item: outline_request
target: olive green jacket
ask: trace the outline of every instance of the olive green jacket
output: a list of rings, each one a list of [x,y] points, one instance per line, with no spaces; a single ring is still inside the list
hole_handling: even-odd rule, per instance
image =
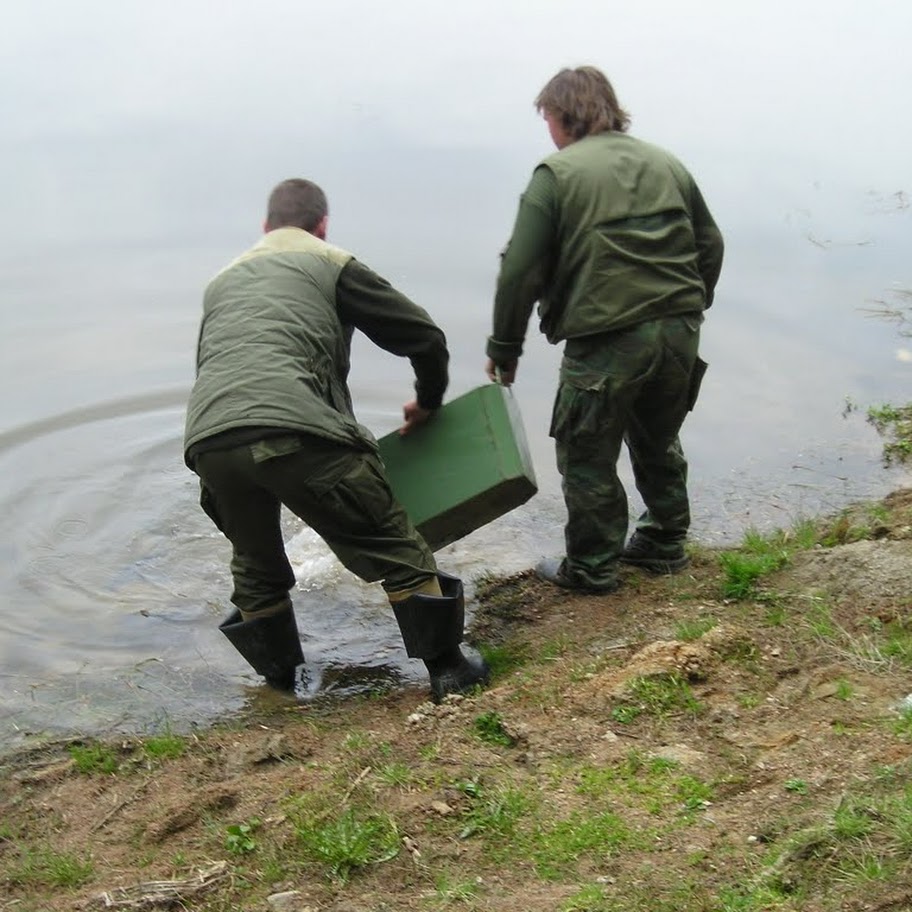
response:
[[[702,311],[710,305],[721,267],[724,246],[721,235],[690,173],[667,151],[621,132],[604,132],[574,142],[540,162],[522,200],[514,231],[501,264],[488,354],[499,364],[519,358],[533,304],[538,300],[541,328],[551,343],[623,329],[655,318]]]
[[[347,383],[353,329],[361,329],[379,346],[395,354],[409,357],[416,373],[417,400],[424,408],[438,408],[448,381],[446,337],[426,313],[348,253],[298,228],[274,229],[214,277],[206,288],[197,351],[197,374],[187,407],[184,452],[204,446],[214,437],[243,429],[283,429],[312,434],[358,448],[374,449],[374,436],[356,420]]]

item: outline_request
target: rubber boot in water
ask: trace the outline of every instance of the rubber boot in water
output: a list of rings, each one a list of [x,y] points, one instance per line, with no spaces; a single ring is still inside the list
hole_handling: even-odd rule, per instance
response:
[[[265,678],[267,684],[279,690],[294,690],[297,674],[297,668],[305,663],[293,609],[289,601],[286,607],[265,616],[244,620],[239,610],[235,610],[219,627],[225,636],[256,672]]]
[[[464,629],[464,595],[462,582],[458,578],[438,572],[437,577],[443,595],[439,596],[418,592],[392,605],[408,656],[424,660],[429,674],[433,701],[438,704],[449,693],[464,693],[489,681],[490,670],[483,658],[472,649],[465,653],[461,647]]]

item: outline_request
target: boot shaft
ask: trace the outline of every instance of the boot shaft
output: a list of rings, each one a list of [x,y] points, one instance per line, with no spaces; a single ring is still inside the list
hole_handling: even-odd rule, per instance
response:
[[[298,665],[303,665],[304,659],[293,609],[290,604],[285,609],[265,617],[244,620],[237,609],[218,627],[235,648],[259,675],[263,676],[271,686],[284,690],[293,689]]]
[[[464,625],[464,593],[462,580],[439,571],[437,575],[443,596],[436,596],[419,593],[392,604],[393,609],[407,653],[411,658],[432,659],[457,649],[462,640]]]

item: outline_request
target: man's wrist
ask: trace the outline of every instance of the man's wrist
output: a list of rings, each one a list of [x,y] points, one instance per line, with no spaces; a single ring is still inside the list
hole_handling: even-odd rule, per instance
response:
[[[486,354],[496,365],[502,366],[517,362],[522,353],[522,343],[514,343],[502,342],[491,337],[487,339]]]

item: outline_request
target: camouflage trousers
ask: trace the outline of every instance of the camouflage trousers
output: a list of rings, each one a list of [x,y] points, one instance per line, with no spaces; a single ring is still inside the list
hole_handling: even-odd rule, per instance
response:
[[[310,526],[326,543],[346,568],[367,582],[381,580],[386,592],[398,592],[419,584],[436,574],[436,558],[390,490],[380,459],[375,453],[359,450],[309,435],[290,434],[228,449],[203,452],[196,459],[194,467],[201,480],[201,507],[233,546],[231,569],[234,585],[232,601],[244,613],[262,610],[288,599],[296,578],[285,552],[280,516],[283,505]]]
[[[556,441],[557,460],[568,517],[565,529],[566,556],[565,573],[586,585],[599,587],[615,579],[617,560],[624,547],[628,528],[628,497],[616,471],[622,443],[627,445],[636,485],[646,507],[637,524],[637,530],[660,548],[679,548],[690,526],[686,462],[678,436],[686,414],[694,404],[702,374],[697,356],[702,313],[653,320],[622,331],[567,340],[549,433]]]

